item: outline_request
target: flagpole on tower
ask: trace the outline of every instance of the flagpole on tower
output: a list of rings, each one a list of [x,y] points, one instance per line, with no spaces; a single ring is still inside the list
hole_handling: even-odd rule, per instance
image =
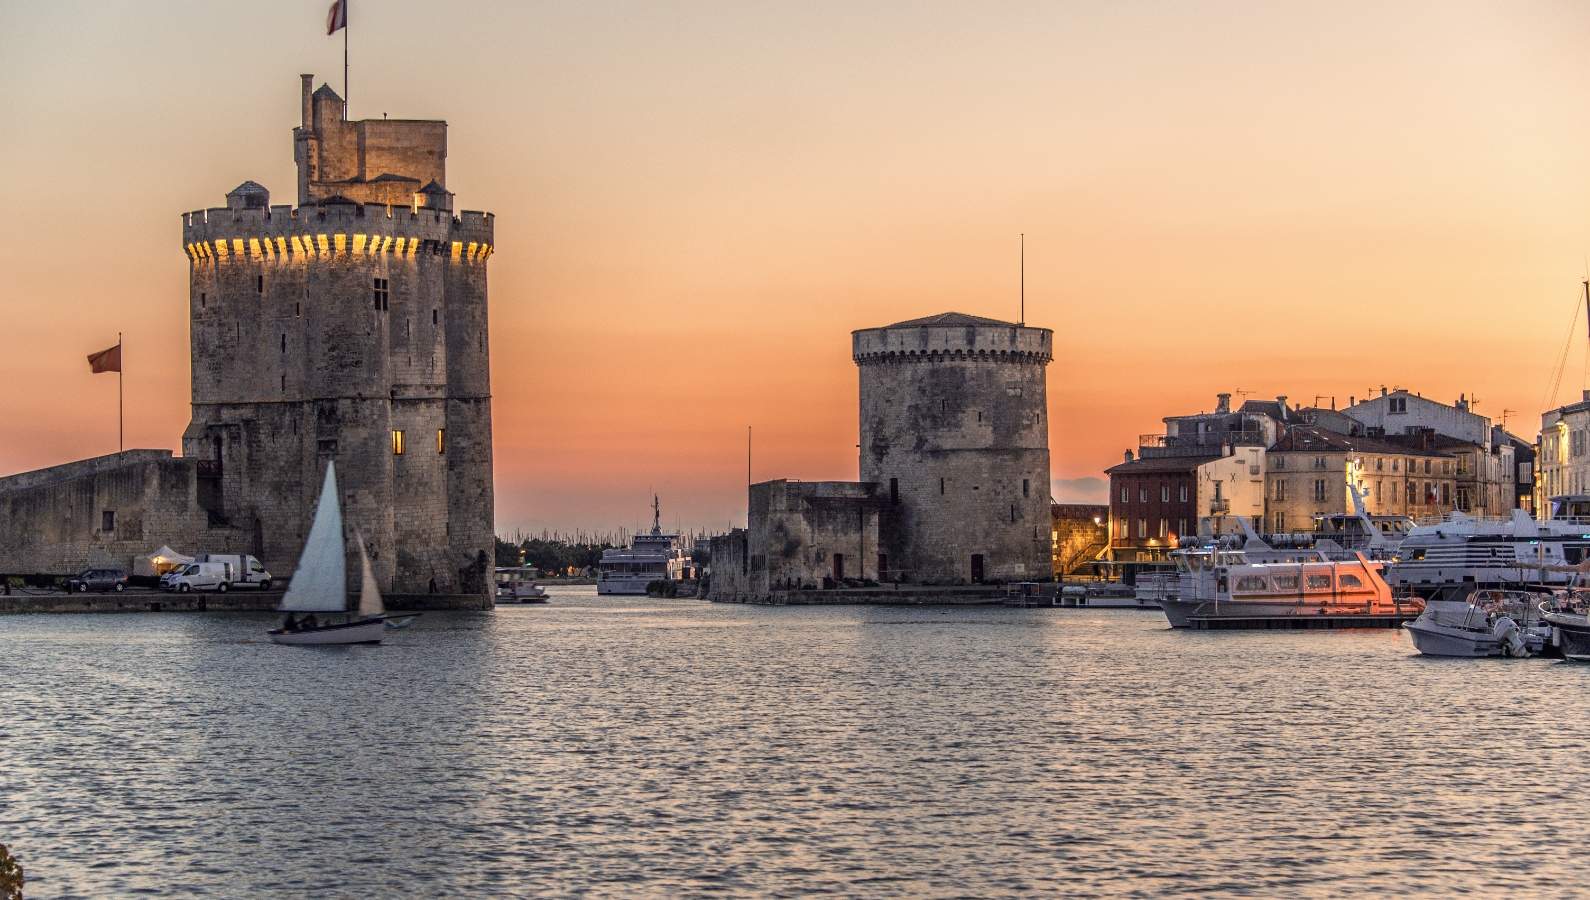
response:
[[[118,376],[118,452],[124,451],[124,416],[123,367],[120,362],[122,354],[123,335],[119,331],[117,348],[118,364],[117,372]]]
[[[349,65],[348,61],[349,53],[349,28],[347,24],[348,20],[348,0],[342,0],[343,5],[344,57],[344,117],[345,121],[350,118],[348,110],[349,98]]]

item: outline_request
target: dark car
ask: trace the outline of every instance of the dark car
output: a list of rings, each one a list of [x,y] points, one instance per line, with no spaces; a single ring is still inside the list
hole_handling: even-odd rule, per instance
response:
[[[123,591],[127,585],[128,577],[124,571],[117,569],[88,569],[67,581],[67,590],[75,592],[83,592],[94,591],[98,592]]]

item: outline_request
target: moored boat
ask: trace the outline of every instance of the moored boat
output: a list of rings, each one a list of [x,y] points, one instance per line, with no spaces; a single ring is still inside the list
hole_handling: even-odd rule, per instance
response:
[[[1537,654],[1544,648],[1544,635],[1527,629],[1531,609],[1530,598],[1520,592],[1480,591],[1467,601],[1438,600],[1429,602],[1418,618],[1402,625],[1416,648],[1422,655],[1471,658],[1500,656],[1521,657]],[[1524,625],[1520,624],[1519,616],[1524,617]],[[1509,595],[1517,595],[1510,603]]]

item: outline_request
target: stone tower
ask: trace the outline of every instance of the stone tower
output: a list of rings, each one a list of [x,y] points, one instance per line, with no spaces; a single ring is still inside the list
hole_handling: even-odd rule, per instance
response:
[[[1050,576],[1049,460],[1045,368],[1052,359],[1052,331],[955,312],[853,332],[853,358],[860,372],[860,474],[863,482],[874,482],[887,511],[887,526],[880,537],[886,579],[925,583],[1040,580]]]
[[[190,260],[192,418],[183,438],[184,455],[200,459],[199,499],[208,500],[212,519],[251,534],[255,553],[278,575],[291,573],[305,538],[325,464],[335,459],[348,527],[360,529],[383,589],[399,593],[479,593],[488,605],[493,536],[492,432],[487,337],[487,262],[493,250],[493,215],[455,210],[445,186],[446,122],[405,120],[345,120],[345,102],[326,85],[311,94],[312,76],[303,75],[301,125],[293,130],[299,206],[271,205],[267,189],[247,181],[227,195],[227,206],[184,215],[184,245]]]

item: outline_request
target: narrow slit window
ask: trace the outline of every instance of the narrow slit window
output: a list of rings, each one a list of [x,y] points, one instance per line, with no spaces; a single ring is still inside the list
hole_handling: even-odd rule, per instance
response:
[[[433,308],[432,315],[432,324],[434,325],[438,324],[439,316],[439,310]]]
[[[436,436],[436,450],[439,455],[445,453],[445,429],[437,429]]]
[[[1024,498],[1030,497],[1030,479],[1026,479],[1024,478],[1022,482],[1022,493]]]
[[[405,438],[404,431],[400,430],[394,430],[391,432],[392,444],[392,450],[394,455],[403,455],[405,451]]]
[[[280,339],[280,353],[285,354],[287,343],[287,339],[285,333],[282,333]]]
[[[301,302],[295,302],[295,318],[301,317]]]
[[[257,275],[257,293],[264,294],[264,280],[263,275]]]
[[[943,477],[941,477],[939,486],[941,495],[945,494],[946,484],[946,479]]]

